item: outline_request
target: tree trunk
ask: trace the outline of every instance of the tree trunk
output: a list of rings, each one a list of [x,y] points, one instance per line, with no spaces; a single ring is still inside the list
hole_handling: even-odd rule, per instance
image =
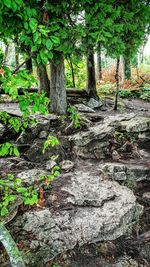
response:
[[[39,92],[45,91],[43,92],[45,92],[47,97],[51,96],[50,95],[50,83],[47,72],[46,67],[44,64],[41,64],[37,66],[37,72],[39,80],[39,89],[40,87]]]
[[[116,80],[116,93],[115,97],[114,110],[117,110],[118,104],[118,100],[119,86],[119,70],[120,58],[117,59],[116,72],[115,78]]]
[[[15,67],[18,68],[19,64],[19,57],[18,48],[15,44]]]
[[[99,41],[97,49],[97,79],[99,83],[100,83],[100,82],[102,79],[102,67],[101,52],[101,44]]]
[[[12,267],[25,267],[25,265],[18,249],[15,242],[11,236],[9,232],[2,222],[0,222],[0,241],[1,241],[3,245],[6,250],[9,257],[10,261]]]
[[[31,59],[27,60],[26,64],[26,68],[31,75],[33,71],[32,63],[32,59],[30,58]]]
[[[72,78],[73,88],[75,88],[76,87],[75,82],[75,78],[73,64],[71,58],[69,58],[71,71]]]
[[[95,71],[94,54],[93,49],[89,49],[88,51],[87,58],[87,91],[90,97],[93,98],[98,99],[98,97],[96,89],[96,84]]]
[[[31,50],[29,47],[28,52],[29,58],[26,62],[26,68],[31,75],[33,71],[32,59],[31,56]]]
[[[127,53],[125,53],[124,57],[124,61],[125,75],[125,80],[130,80],[131,78],[131,72],[130,59],[130,55]]]
[[[121,56],[121,60],[122,72],[122,84],[124,84],[125,78],[125,63],[124,58],[125,57]]]
[[[7,59],[9,50],[9,45],[6,45],[4,56],[4,65],[8,64],[7,63]]]
[[[51,103],[50,108],[52,112],[59,114],[65,114],[66,112],[67,104],[67,100],[65,84],[64,67],[64,61],[63,57],[59,55],[58,60],[56,60],[56,63],[51,63],[50,68],[50,76],[51,74],[50,83],[50,97]]]

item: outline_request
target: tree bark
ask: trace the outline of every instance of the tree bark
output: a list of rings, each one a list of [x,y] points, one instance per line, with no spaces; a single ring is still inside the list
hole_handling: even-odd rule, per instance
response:
[[[124,58],[125,57],[121,56],[121,60],[122,72],[122,84],[124,84],[125,78],[125,65]]]
[[[7,59],[9,50],[9,45],[6,45],[4,56],[4,65],[8,64],[7,63]]]
[[[16,65],[15,63],[16,66],[14,67],[18,68],[19,64],[19,59],[18,48],[15,44],[15,61]]]
[[[33,71],[32,59],[31,54],[31,50],[29,47],[28,52],[29,58],[26,62],[26,68],[31,75]]]
[[[125,76],[125,80],[130,80],[131,78],[131,72],[130,59],[130,55],[126,52],[124,56],[124,64]]]
[[[119,86],[119,70],[120,58],[117,59],[116,72],[115,78],[116,80],[116,93],[115,97],[114,110],[117,110],[118,106],[118,100]]]
[[[99,41],[97,48],[97,77],[99,84],[102,79],[102,67],[101,52],[101,44]]]
[[[75,78],[73,64],[71,58],[69,58],[71,71],[72,78],[73,88],[75,88],[76,87],[75,82]]]
[[[56,58],[58,59],[50,65],[50,97],[51,103],[50,108],[52,112],[59,114],[65,114],[66,112],[67,104],[67,100],[65,84],[64,67],[64,60],[62,55],[60,55]]]
[[[98,101],[98,97],[96,89],[96,84],[95,71],[94,54],[93,49],[88,49],[87,58],[87,91],[90,97],[93,98],[97,99]]]
[[[2,222],[0,222],[0,241],[1,241],[3,245],[6,250],[9,257],[10,261],[12,267],[25,267],[25,265],[18,249],[15,242],[11,236],[9,232]]]
[[[50,95],[50,83],[47,72],[46,67],[44,64],[41,64],[37,66],[37,72],[39,80],[39,92],[45,91],[43,92],[45,92],[47,97],[51,96]]]

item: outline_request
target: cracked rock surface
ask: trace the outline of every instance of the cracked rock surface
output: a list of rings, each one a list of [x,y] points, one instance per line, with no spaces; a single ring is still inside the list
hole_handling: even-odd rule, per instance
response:
[[[19,238],[24,242],[24,240],[31,251],[34,249],[38,254],[44,250],[47,250],[49,258],[69,249],[73,249],[77,244],[81,245],[98,241],[109,240],[113,240],[125,234],[131,229],[134,222],[142,212],[142,206],[136,203],[136,199],[132,191],[125,187],[120,185],[116,182],[104,180],[98,175],[85,170],[85,172],[78,170],[78,171],[65,174],[53,182],[52,191],[47,200],[46,207],[40,210],[32,211],[28,211],[21,216],[17,217],[13,225],[17,231],[21,229]],[[32,240],[30,244],[26,237],[29,235],[32,236]],[[41,262],[48,260],[46,257]],[[32,261],[35,263],[33,257]]]

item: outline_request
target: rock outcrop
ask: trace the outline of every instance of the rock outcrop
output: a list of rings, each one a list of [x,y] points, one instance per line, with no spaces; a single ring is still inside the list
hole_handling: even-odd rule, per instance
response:
[[[99,166],[100,168],[103,172],[114,180],[117,181],[121,181],[132,180],[137,182],[141,181],[145,181],[145,180],[149,181],[150,179],[150,168],[144,164],[139,164],[127,162],[125,163],[114,162],[110,162],[108,163],[104,163]]]
[[[4,125],[0,123],[0,137],[2,137],[5,131],[5,129]]]
[[[58,254],[69,249],[73,249],[77,244],[80,245],[106,240],[113,240],[125,234],[131,230],[133,224],[138,218],[142,212],[142,206],[136,203],[136,199],[132,191],[125,187],[121,186],[116,182],[104,180],[98,175],[85,170],[86,171],[80,170],[73,173],[64,174],[52,183],[52,189],[48,198],[45,203],[46,206],[40,210],[29,211],[24,213],[23,216],[18,216],[15,222],[11,225],[12,233],[14,228],[15,229],[20,232],[19,240],[25,244],[33,254],[30,260],[30,266],[43,266],[42,264]],[[44,254],[45,256],[41,258],[39,256]],[[26,238],[29,236],[33,238],[30,239]]]

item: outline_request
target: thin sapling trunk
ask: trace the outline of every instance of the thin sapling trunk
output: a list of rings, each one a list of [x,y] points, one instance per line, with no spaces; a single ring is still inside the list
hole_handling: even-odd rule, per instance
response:
[[[114,110],[117,110],[118,105],[118,101],[119,87],[119,70],[120,58],[117,59],[116,72],[115,76],[116,82],[116,93],[115,97]]]

